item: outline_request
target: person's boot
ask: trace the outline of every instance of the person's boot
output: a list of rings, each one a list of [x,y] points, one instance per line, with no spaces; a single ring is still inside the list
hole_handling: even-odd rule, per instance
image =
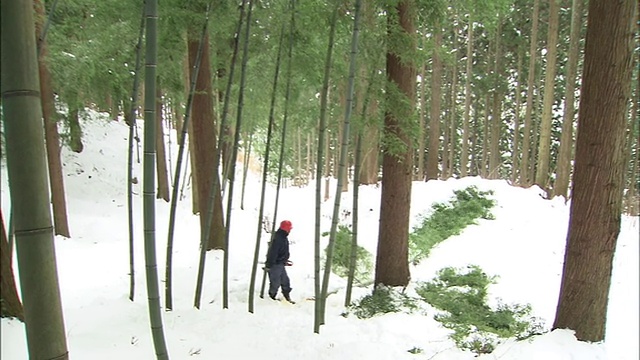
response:
[[[273,300],[276,300],[276,295],[274,294],[269,293],[269,297]]]
[[[290,294],[288,293],[284,293],[283,295],[287,302],[288,301],[290,303],[295,304],[295,303],[292,299],[291,301]]]

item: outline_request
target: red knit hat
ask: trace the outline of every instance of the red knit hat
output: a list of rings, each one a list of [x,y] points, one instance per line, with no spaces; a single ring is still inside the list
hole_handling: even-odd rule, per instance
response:
[[[291,221],[287,220],[283,220],[280,225],[280,229],[281,229],[287,232],[290,232],[292,228],[292,224]]]

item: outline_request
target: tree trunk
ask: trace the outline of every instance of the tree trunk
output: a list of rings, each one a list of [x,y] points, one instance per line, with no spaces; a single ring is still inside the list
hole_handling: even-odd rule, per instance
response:
[[[527,98],[523,131],[521,172],[520,185],[527,187],[531,185],[532,178],[532,174],[530,170],[530,164],[532,149],[531,145],[532,125],[532,117],[534,97],[535,76],[537,47],[537,42],[539,14],[539,0],[534,0],[533,9],[533,13],[531,19],[532,23],[530,48],[529,53],[529,64],[527,82]]]
[[[348,81],[345,87],[344,95],[345,103],[344,119],[342,124],[338,124],[339,134],[337,141],[340,152],[337,163],[337,174],[336,195],[334,199],[334,205],[328,245],[326,248],[326,258],[322,283],[321,296],[322,301],[321,310],[323,317],[325,313],[327,295],[337,231],[340,214],[341,193],[344,189],[343,182],[346,178],[347,166],[347,161],[349,148],[351,116],[354,103],[354,95],[356,67],[356,57],[358,50],[358,44],[361,0],[356,0],[354,18],[354,24],[352,36],[349,66]]]
[[[1,304],[0,308],[2,317],[15,317],[24,322],[24,313],[22,304],[18,295],[12,263],[12,252],[9,246],[1,210],[0,213],[0,284],[0,296]]]
[[[455,170],[455,157],[457,141],[456,137],[457,131],[457,91],[458,67],[459,51],[457,43],[458,32],[457,19],[458,21],[457,11],[454,12],[454,22],[453,37],[452,41],[453,45],[453,49],[457,49],[453,53],[452,81],[451,86],[451,104],[449,108],[449,141],[447,142],[448,146],[448,159],[446,171],[446,177],[449,178],[454,176]]]
[[[539,185],[542,189],[549,189],[550,156],[552,117],[552,110],[554,99],[558,34],[559,12],[559,0],[549,0],[549,21],[545,76],[543,106],[542,118],[540,128],[540,133],[537,168],[536,169],[535,184]]]
[[[386,93],[397,93],[396,97],[387,95],[388,108],[385,112],[385,138],[392,140],[397,146],[392,149],[387,146],[383,156],[383,178],[381,192],[381,201],[379,235],[376,260],[375,283],[390,286],[407,286],[410,276],[408,262],[408,241],[412,170],[412,145],[407,122],[412,116],[415,99],[416,79],[416,72],[413,58],[387,51],[387,69],[388,87],[398,87]],[[394,35],[394,31],[388,31],[389,43],[406,44],[400,52],[404,54],[415,52],[414,3],[410,0],[402,0],[395,9],[389,9],[387,27],[400,26],[398,34]]]
[[[2,78],[1,92],[7,167],[12,212],[15,225],[15,241],[24,312],[29,359],[69,359],[56,264],[53,224],[51,216],[49,189],[44,141],[36,43],[32,1],[2,1],[0,15],[0,62]],[[1,243],[6,243],[6,239],[0,239]]]
[[[488,178],[489,155],[490,131],[490,100],[491,98],[489,93],[487,93],[484,100],[485,104],[484,113],[483,123],[482,140],[482,155],[480,175],[484,178]]]
[[[469,131],[471,104],[471,81],[472,77],[473,53],[473,11],[470,10],[467,28],[467,42],[465,84],[465,104],[463,122],[461,153],[460,164],[461,177],[466,177],[467,175],[469,160]]]
[[[449,123],[452,106],[452,97],[451,93],[453,92],[452,82],[449,78],[448,71],[445,70],[445,83],[449,84],[445,91],[445,98],[444,109],[445,109],[440,126],[443,134],[441,156],[441,170],[440,179],[446,180],[449,176],[449,160],[450,138]]]
[[[193,215],[200,213],[200,208],[196,172],[197,167],[194,156],[195,150],[194,144],[193,121],[193,117],[189,113],[190,122],[189,120],[187,130],[188,134],[187,138],[189,149],[187,155],[189,159],[191,188],[192,210]],[[189,56],[188,43],[187,48],[183,63],[183,77],[185,88],[185,94],[190,94],[190,80],[191,68],[189,64]],[[183,185],[187,183],[187,179],[185,175]],[[181,128],[184,126],[184,120],[183,118]],[[191,112],[193,112],[193,102]],[[184,173],[186,174],[186,168]]]
[[[437,179],[439,174],[438,167],[439,163],[440,123],[440,114],[442,79],[442,63],[439,52],[442,45],[442,33],[439,22],[436,22],[435,29],[435,43],[433,53],[433,60],[431,83],[431,105],[429,123],[429,139],[427,159],[426,180]]]
[[[365,125],[362,161],[361,163],[362,167],[360,180],[360,184],[365,185],[378,184],[379,162],[379,138],[380,134],[376,125]],[[369,116],[377,116],[377,101],[371,101],[369,105]]]
[[[157,198],[169,202],[169,178],[167,166],[165,145],[164,142],[164,138],[162,108],[162,94],[160,86],[156,86],[156,93],[155,101],[156,107],[156,152],[157,180],[158,178],[157,191]]]
[[[196,85],[196,91],[193,98],[192,123],[193,127],[192,140],[194,149],[193,156],[196,166],[195,176],[198,187],[198,204],[207,206],[214,178],[219,175],[212,171],[216,157],[216,146],[215,127],[213,116],[213,92],[211,82],[211,72],[209,50],[209,40],[207,35],[204,40],[204,47]],[[224,249],[224,230],[221,198],[219,192],[215,196],[215,204],[211,234],[207,245],[207,249]],[[199,34],[190,37],[188,43],[190,68],[194,66],[197,54],[199,42]],[[205,231],[205,223],[206,217],[203,211],[200,212],[201,231]]]
[[[311,148],[312,144],[311,138],[311,134],[307,132],[306,156],[305,174],[306,178],[305,185],[307,185],[308,184],[310,179],[314,179],[314,172],[312,171],[311,164],[311,152],[312,154]]]
[[[76,101],[78,100],[74,98],[74,101],[68,103],[69,114],[68,112],[69,136],[69,143],[70,149],[74,152],[79,153],[83,152],[82,133],[81,127],[79,121],[79,106]]]
[[[556,180],[554,186],[554,196],[562,196],[568,199],[568,192],[571,169],[571,158],[573,147],[573,130],[575,114],[575,92],[577,69],[579,57],[579,50],[580,32],[582,24],[582,0],[573,0],[570,36],[570,47],[568,57],[566,80],[566,85],[562,128],[556,176]]]
[[[519,170],[519,163],[518,158],[519,154],[520,134],[520,121],[521,99],[521,89],[522,81],[521,83],[522,63],[522,51],[520,47],[518,49],[517,59],[516,82],[514,112],[514,125],[512,145],[511,181],[512,184],[516,184],[518,180]]]
[[[182,132],[182,128],[184,120],[183,119],[183,115],[181,111],[180,110],[181,106],[179,104],[175,104],[177,105],[173,108],[174,113],[175,125],[176,132],[177,134],[181,134]],[[177,146],[181,145],[182,137],[178,135],[177,140]]]
[[[531,123],[531,129],[538,129],[541,121],[542,113],[542,107],[543,99],[542,90],[544,87],[544,77],[542,75],[538,80],[536,93],[536,97],[533,108],[533,117]],[[540,133],[537,131],[533,131],[531,139],[531,147],[532,151],[530,152],[529,169],[530,178],[535,180],[535,175],[537,163],[538,155],[537,151],[540,137]],[[543,69],[539,69],[540,73]]]
[[[491,113],[490,146],[489,157],[489,164],[488,179],[496,179],[500,178],[501,155],[500,152],[501,126],[501,109],[502,105],[501,96],[502,96],[500,87],[501,77],[499,73],[501,69],[501,46],[500,42],[502,26],[501,21],[502,17],[499,17],[496,31],[495,42],[495,59],[493,72],[495,81],[493,92],[493,107]]]
[[[471,161],[470,172],[471,176],[476,176],[480,175],[480,171],[481,153],[478,149],[479,136],[480,132],[481,124],[479,106],[479,96],[476,96],[474,106],[474,115],[472,125],[472,131],[470,139],[470,150]]]
[[[157,0],[146,0],[145,5],[145,67],[144,118],[144,131],[143,146],[144,150],[143,163],[143,221],[145,265],[149,320],[155,353],[158,360],[169,360],[163,327],[159,291],[159,283],[157,269],[156,240],[156,216],[154,191],[155,193],[156,137],[156,81],[157,53],[158,49],[157,42],[158,5]]]
[[[620,229],[624,172],[627,168],[624,162],[626,117],[632,73],[633,34],[637,2],[633,0],[614,2],[603,0],[591,0],[589,5],[585,51],[584,71],[578,121],[575,168],[568,234],[562,280],[556,316],[553,328],[566,328],[573,329],[578,340],[596,342],[604,340],[608,300],[614,254]]]
[[[43,116],[50,186],[52,198],[52,203],[55,234],[70,238],[70,232],[68,223],[64,182],[60,153],[60,144],[57,123],[57,115],[55,107],[53,90],[51,83],[51,75],[47,66],[44,60],[48,55],[45,39],[40,44],[38,64],[39,68],[40,81],[41,101]],[[44,17],[44,7],[41,0],[34,0],[34,6],[36,9],[36,33],[41,34]]]
[[[425,151],[425,144],[426,110],[426,83],[425,79],[426,73],[426,65],[423,65],[420,67],[421,71],[420,94],[420,111],[418,143],[418,151],[417,172],[415,180],[425,180],[425,172],[424,167],[425,163],[424,159]]]

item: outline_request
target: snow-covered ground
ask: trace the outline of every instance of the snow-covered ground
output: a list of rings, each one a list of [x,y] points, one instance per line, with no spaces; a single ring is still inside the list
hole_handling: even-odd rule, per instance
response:
[[[254,314],[248,312],[248,293],[253,255],[259,224],[260,174],[249,174],[243,211],[240,207],[240,183],[235,186],[230,239],[229,309],[222,309],[222,251],[209,251],[207,257],[201,309],[193,308],[199,249],[199,221],[191,212],[191,190],[187,187],[178,207],[173,261],[174,311],[163,312],[163,324],[171,359],[445,359],[449,360],[476,359],[472,352],[459,350],[448,337],[449,331],[433,319],[433,314],[389,314],[365,320],[342,316],[346,281],[333,275],[329,284],[331,295],[327,302],[326,324],[314,335],[313,328],[313,282],[315,187],[281,189],[277,220],[290,219],[295,227],[290,235],[293,266],[288,268],[297,305],[256,298]],[[134,303],[129,300],[129,259],[126,190],[127,126],[96,115],[84,123],[84,150],[80,155],[62,149],[71,239],[57,237],[55,241],[66,331],[71,359],[154,359],[154,353],[148,317],[142,226],[142,181],[135,185],[136,238],[135,265],[136,290]],[[540,189],[511,187],[504,181],[470,177],[458,180],[414,182],[411,207],[412,225],[436,202],[448,201],[456,190],[475,184],[480,190],[493,190],[495,220],[484,220],[435,247],[428,259],[411,269],[412,284],[432,279],[440,268],[478,264],[490,275],[499,275],[498,282],[489,289],[492,301],[531,303],[534,315],[544,320],[547,331],[553,322],[560,284],[569,210],[561,199],[543,200]],[[613,273],[605,342],[595,344],[578,342],[570,330],[558,330],[521,342],[509,340],[481,359],[525,360],[529,359],[562,360],[637,360],[639,356],[639,218],[623,217]],[[380,187],[361,186],[359,243],[375,255],[378,226]],[[16,320],[1,319],[1,359],[28,359],[24,325]],[[159,199],[156,203],[156,241],[162,305],[164,305],[164,271],[168,225],[169,204]],[[2,211],[8,219],[10,205],[5,162],[2,166]],[[323,204],[322,232],[329,230],[334,198]],[[275,190],[270,184],[267,189],[266,215],[272,220]],[[342,194],[342,208],[351,212],[351,192]],[[268,234],[262,232],[260,260],[264,259]],[[365,296],[371,289],[355,288],[353,298]],[[175,167],[176,143],[173,131],[171,165]],[[136,176],[142,178],[141,164],[136,164]],[[423,349],[418,355],[407,352],[413,348]]]

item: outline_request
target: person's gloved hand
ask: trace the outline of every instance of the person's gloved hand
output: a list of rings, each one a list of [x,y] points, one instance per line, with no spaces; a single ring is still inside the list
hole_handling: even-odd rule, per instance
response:
[[[285,266],[292,266],[293,264],[293,262],[289,260],[288,260],[285,262]]]

